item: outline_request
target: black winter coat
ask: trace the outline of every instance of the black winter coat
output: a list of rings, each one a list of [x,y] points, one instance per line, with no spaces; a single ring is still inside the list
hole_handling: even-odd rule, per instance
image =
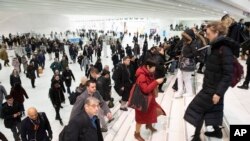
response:
[[[72,77],[75,82],[75,78],[71,70],[66,70],[64,71],[63,71],[62,75],[64,80],[67,87],[70,87],[71,85]]]
[[[166,70],[164,66],[165,60],[164,55],[160,54],[155,54],[153,58],[154,59],[156,63],[155,78],[158,79],[156,78],[161,78],[165,77]]]
[[[2,111],[2,115],[4,119],[4,124],[6,128],[10,128],[17,125],[17,123],[20,123],[21,121],[21,115],[20,115],[15,118],[13,116],[15,113],[20,112],[21,114],[22,110],[22,106],[19,104],[15,102],[14,101],[13,106],[9,106],[6,101],[3,105]]]
[[[29,65],[27,68],[27,74],[28,78],[33,79],[37,78],[36,77],[35,72],[36,70],[34,66],[33,65]]]
[[[65,130],[65,141],[102,141],[104,140],[101,132],[100,127],[99,119],[97,118],[95,122],[96,128],[94,126],[90,118],[85,111],[84,111],[75,116],[70,120],[68,125],[66,129]]]
[[[241,26],[239,25],[235,22],[236,23],[234,23],[229,27],[227,37],[231,38],[232,39],[237,43],[239,44],[243,42],[244,40],[241,34]],[[235,55],[238,59],[240,51],[240,47],[238,46],[237,50],[236,51],[235,49],[236,53]]]
[[[97,78],[96,88],[99,92],[103,99],[106,101],[110,100],[110,92],[109,87],[110,89],[109,83],[107,83],[107,81],[105,77],[103,76],[99,76],[101,77]]]
[[[195,97],[189,105],[184,116],[184,119],[193,125],[197,127],[197,122],[204,117],[206,125],[216,125],[214,126],[222,125],[224,101],[224,95],[229,87],[230,86],[233,74],[233,56],[236,55],[232,53],[238,48],[237,43],[228,38],[222,37],[218,37],[217,40],[211,43],[212,49],[211,54],[208,56],[206,64],[206,69],[204,73],[203,85],[201,90]],[[212,98],[214,94],[220,95],[220,100],[218,104],[214,105],[212,101]]]
[[[55,80],[52,82],[52,86],[49,91],[49,96],[53,105],[60,106],[61,104],[61,103],[65,102],[65,99],[62,88],[59,81]]]
[[[117,71],[116,75],[117,79],[115,81],[115,85],[114,87],[116,91],[120,96],[125,95],[129,95],[132,84],[132,81],[130,79],[130,75],[129,70],[127,66],[124,65],[126,64],[118,64],[117,67],[115,71]],[[121,88],[124,87],[124,89],[122,92]]]
[[[33,121],[28,117],[22,120],[21,127],[21,133],[22,141],[29,141],[33,139],[35,139],[39,141],[49,141],[49,138],[53,139],[52,138],[52,132],[50,124],[47,117],[45,113],[41,112],[43,113],[38,113],[38,117],[37,122]],[[40,126],[39,127],[37,130],[34,130],[34,126],[33,122],[34,123]]]
[[[10,75],[10,83],[12,87],[16,85],[17,84],[21,84],[21,81],[20,76],[18,76]]]

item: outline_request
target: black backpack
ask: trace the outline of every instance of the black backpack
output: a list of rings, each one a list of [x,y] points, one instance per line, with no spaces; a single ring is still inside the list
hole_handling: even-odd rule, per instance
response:
[[[72,92],[68,98],[71,105],[75,105],[73,104],[75,103],[77,98],[81,93],[76,92]]]

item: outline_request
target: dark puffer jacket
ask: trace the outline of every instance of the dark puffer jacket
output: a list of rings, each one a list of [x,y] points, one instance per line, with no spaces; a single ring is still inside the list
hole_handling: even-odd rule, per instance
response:
[[[193,100],[188,107],[184,116],[184,119],[196,127],[198,121],[204,116],[205,121],[206,125],[222,125],[224,101],[224,95],[229,87],[232,79],[233,73],[233,58],[235,50],[238,48],[237,43],[228,38],[223,37],[219,37],[211,44],[212,48],[211,54],[207,57],[206,68],[205,73],[203,81],[203,86],[200,92],[196,96]],[[216,94],[220,96],[220,100],[218,104],[214,105],[212,101],[213,94]]]

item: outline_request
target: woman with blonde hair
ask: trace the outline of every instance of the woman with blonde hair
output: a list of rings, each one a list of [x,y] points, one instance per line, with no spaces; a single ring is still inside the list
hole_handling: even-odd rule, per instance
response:
[[[202,127],[204,120],[206,126],[212,126],[214,131],[205,132],[205,135],[211,137],[222,138],[222,133],[221,128],[223,119],[224,95],[229,87],[230,86],[233,74],[233,62],[234,56],[237,52],[237,43],[231,39],[224,36],[227,34],[227,28],[220,22],[213,22],[208,24],[206,30],[206,36],[210,42],[211,48],[211,53],[208,55],[206,63],[206,69],[204,73],[204,76],[202,88],[200,91],[191,102],[187,108],[186,113],[185,111],[184,119],[191,124],[196,127],[194,136],[192,141],[201,141],[200,136],[200,131]]]

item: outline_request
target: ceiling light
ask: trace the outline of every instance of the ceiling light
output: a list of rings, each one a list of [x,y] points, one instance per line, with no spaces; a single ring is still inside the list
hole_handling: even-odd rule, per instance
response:
[[[193,7],[192,9],[195,10],[197,8]]]
[[[224,14],[228,14],[228,12],[224,10],[223,12]]]
[[[181,7],[183,5],[179,4],[178,6]]]

